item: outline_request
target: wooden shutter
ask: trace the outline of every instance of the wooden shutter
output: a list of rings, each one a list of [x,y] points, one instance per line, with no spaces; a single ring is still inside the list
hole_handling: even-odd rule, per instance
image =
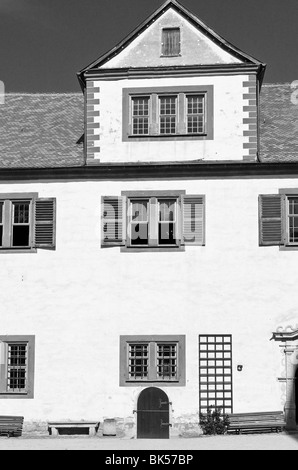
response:
[[[182,236],[181,245],[192,245],[196,246],[205,245],[205,195],[181,195],[182,211]]]
[[[102,235],[101,246],[116,246],[125,245],[126,239],[126,197],[108,196],[104,196],[101,201],[102,213]]]
[[[180,28],[164,28],[162,31],[162,55],[168,56],[172,56],[179,55],[180,53]]]
[[[282,195],[277,194],[275,195],[259,195],[259,244],[268,246],[273,245],[281,245],[283,236],[282,221]]]
[[[34,225],[34,245],[36,248],[53,249],[55,248],[56,226],[56,198],[40,198],[35,200],[34,209],[35,224]]]

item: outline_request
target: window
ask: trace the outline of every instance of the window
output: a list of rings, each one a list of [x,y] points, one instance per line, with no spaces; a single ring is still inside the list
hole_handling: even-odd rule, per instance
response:
[[[205,245],[205,197],[201,195],[186,195],[184,191],[124,191],[121,197],[109,196],[102,198],[102,246],[122,246],[124,251],[135,250],[139,251],[154,250],[160,251],[173,250],[184,250],[185,245]]]
[[[55,199],[39,199],[37,193],[31,193],[29,194],[0,194],[0,251],[11,250],[27,251],[37,248],[54,248],[55,244]]]
[[[231,335],[200,335],[199,338],[199,389],[200,411],[205,414],[208,408],[221,408],[224,413],[232,413],[233,408],[232,403],[232,339]]]
[[[279,194],[265,195],[259,195],[259,245],[276,245],[290,249],[288,248],[298,249],[298,189],[280,189]]]
[[[0,336],[0,398],[33,398],[34,376],[34,358],[35,336]]]
[[[146,199],[136,199],[128,197],[129,211],[131,215],[128,220],[128,225],[129,231],[128,235],[129,239],[129,245],[134,246],[179,246],[176,220],[177,216],[178,202],[178,198],[169,199],[153,197]],[[151,212],[149,217],[149,211]]]
[[[213,86],[190,86],[186,87],[164,87],[123,89],[123,140],[127,141],[131,139],[137,140],[176,139],[174,140],[190,139],[213,140]]]
[[[286,223],[288,238],[287,242],[290,244],[298,244],[298,195],[297,197],[293,196],[286,198],[287,215],[287,219]]]
[[[120,385],[132,385],[147,382],[161,382],[176,385],[185,385],[185,338],[183,335],[179,336],[160,336],[120,336]]]
[[[149,131],[149,97],[132,97],[132,126],[133,130],[132,131],[134,135],[148,135]]]
[[[191,95],[187,97],[187,131],[189,134],[204,133],[205,129],[205,118],[204,120],[205,112],[205,99],[204,95]]]
[[[165,96],[163,97],[159,97],[159,115],[160,113],[159,122],[159,134],[176,134],[177,110],[177,96]]]
[[[162,56],[171,57],[180,55],[180,28],[163,28],[162,31]]]

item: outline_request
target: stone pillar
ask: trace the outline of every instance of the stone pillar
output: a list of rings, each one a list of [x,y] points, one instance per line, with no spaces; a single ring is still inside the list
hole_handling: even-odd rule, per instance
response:
[[[115,419],[104,419],[103,426],[103,436],[116,436],[116,423]]]
[[[284,351],[285,353],[286,381],[286,395],[285,412],[285,416],[287,424],[287,429],[297,429],[296,418],[295,388],[295,376],[297,365],[296,360],[297,350],[297,346],[290,346],[287,343]]]

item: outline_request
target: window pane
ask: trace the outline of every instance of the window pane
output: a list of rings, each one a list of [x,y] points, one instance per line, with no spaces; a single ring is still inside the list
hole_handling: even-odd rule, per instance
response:
[[[12,202],[13,207],[13,211],[12,244],[13,247],[29,247],[29,240],[30,224],[29,226],[30,218],[30,203],[27,201],[21,201],[17,202]]]
[[[168,56],[179,55],[180,53],[180,28],[164,28],[162,31],[162,55]]]
[[[142,379],[147,378],[148,374],[148,365],[149,357],[148,348],[148,344],[129,344],[129,356],[128,360],[129,376],[130,379]]]
[[[187,102],[188,114],[202,114],[204,109],[204,96],[202,95],[195,95],[193,96],[188,96],[187,98]]]
[[[149,98],[147,97],[136,97],[138,98],[133,98],[133,116],[148,116],[149,114]]]
[[[175,224],[171,223],[160,223],[159,226],[159,242],[158,240],[159,245],[176,245],[175,228]]]
[[[148,245],[148,236],[149,224],[148,219],[149,221],[148,212],[148,200],[136,200],[131,202],[131,222],[130,231],[131,245],[137,245],[135,246],[144,245]]]
[[[165,98],[160,98],[160,114],[163,115],[167,115],[176,114],[176,97],[163,97]]]
[[[15,247],[28,247],[29,245],[29,225],[17,225],[13,226],[13,237],[12,246]]]
[[[294,197],[290,198],[289,199],[289,214],[292,215],[298,215],[298,198]]]
[[[167,379],[177,379],[177,344],[157,344],[157,374],[158,378]]]
[[[30,206],[29,202],[15,202],[14,204],[13,202],[14,210],[14,223],[17,224],[29,223],[29,206]]]
[[[176,245],[176,227],[175,229],[176,221],[176,200],[160,200],[159,203],[159,245]]]
[[[175,213],[176,201],[172,200],[163,200],[159,201],[159,220],[165,222],[165,221],[169,222],[175,220]]]
[[[131,203],[132,213],[132,220],[135,221],[147,222],[148,220],[148,201],[146,200],[136,200]]]

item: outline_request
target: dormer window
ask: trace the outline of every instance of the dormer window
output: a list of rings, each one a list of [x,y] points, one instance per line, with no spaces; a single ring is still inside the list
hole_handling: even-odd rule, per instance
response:
[[[202,86],[198,85],[190,86],[154,87],[123,88],[123,141],[136,140],[169,140],[173,139],[178,140],[186,139],[209,140],[213,140],[213,86],[209,85]]]
[[[162,56],[171,57],[180,55],[180,49],[181,51],[180,42],[180,28],[165,28],[163,29],[162,30]]]

